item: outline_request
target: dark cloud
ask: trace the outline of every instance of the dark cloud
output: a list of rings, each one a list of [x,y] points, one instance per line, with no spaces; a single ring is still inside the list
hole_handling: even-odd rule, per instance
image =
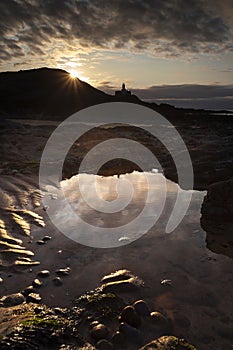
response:
[[[176,56],[188,53],[214,53],[226,50],[233,50],[232,39],[232,31],[233,25],[232,16],[228,14],[233,12],[233,1],[223,0],[221,6],[217,0],[134,0],[116,0],[112,1],[100,0],[9,0],[0,2],[0,31],[5,58],[12,59],[12,54],[28,56],[32,53],[39,55],[46,55],[49,48],[53,46],[54,40],[62,40],[64,45],[80,45],[84,47],[107,48],[124,48],[137,51],[148,50],[153,54],[161,54],[171,56]]]

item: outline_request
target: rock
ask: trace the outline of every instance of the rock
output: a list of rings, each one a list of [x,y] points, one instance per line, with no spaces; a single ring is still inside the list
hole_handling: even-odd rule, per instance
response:
[[[141,324],[141,320],[140,317],[133,306],[126,306],[122,311],[122,312],[119,319],[121,323],[122,322],[125,322],[135,328],[139,328]]]
[[[39,245],[44,245],[45,243],[46,242],[42,240],[38,240],[36,243]]]
[[[151,312],[150,317],[150,321],[157,330],[162,332],[165,331],[169,328],[169,324],[167,318],[164,316],[159,312]]]
[[[121,333],[123,333],[128,339],[129,337],[130,342],[132,342],[138,345],[140,345],[142,344],[142,340],[140,331],[139,330],[124,322],[122,322],[119,327],[120,334]]]
[[[135,302],[134,303],[133,305],[136,311],[140,316],[144,316],[145,317],[150,315],[150,311],[148,306],[146,302],[143,300],[139,300]]]
[[[0,276],[0,284],[3,283],[3,280]]]
[[[63,280],[59,277],[55,277],[53,280],[54,284],[57,286],[61,286],[63,284]]]
[[[42,299],[40,295],[36,293],[31,293],[27,296],[26,300],[29,304],[29,302],[35,303],[39,303]]]
[[[112,350],[114,349],[112,343],[111,343],[105,339],[103,339],[99,341],[98,342],[96,346],[97,346],[97,349],[104,350]]]
[[[109,331],[107,327],[104,325],[99,323],[99,324],[93,327],[90,333],[91,337],[96,341],[98,341],[102,339],[108,339],[109,335]]]
[[[135,276],[128,270],[124,269],[122,269],[108,275],[104,276],[101,280],[102,283],[105,284],[110,282],[114,282],[118,281],[127,280]]]
[[[98,325],[100,323],[97,321],[93,321],[90,323],[90,327],[91,329]]]
[[[35,292],[35,290],[33,286],[29,286],[25,288],[22,292],[23,295],[26,296],[31,293]]]
[[[233,258],[233,179],[219,182],[209,186],[207,193],[202,204],[201,213],[201,226],[207,232],[206,239],[207,247],[215,253],[223,254],[232,258]]]
[[[25,298],[23,294],[19,293],[15,293],[10,295],[4,296],[0,299],[0,306],[5,307],[9,307],[19,305],[25,302]]]
[[[45,235],[42,239],[43,241],[47,241],[51,240],[51,236],[46,235],[46,237]]]
[[[127,280],[112,282],[107,283],[102,286],[102,290],[105,292],[120,293],[125,293],[138,291],[139,288],[141,284],[136,277],[132,277]]]
[[[114,344],[115,349],[126,349],[126,338],[124,334],[118,331],[113,335],[112,339],[112,343]]]
[[[43,284],[43,282],[38,279],[34,279],[32,283],[33,287],[37,288],[42,286]]]
[[[65,267],[67,268],[63,268],[56,270],[56,274],[60,276],[64,276],[69,275],[71,269],[69,268],[71,267]]]
[[[43,270],[39,272],[38,272],[37,276],[39,277],[43,277],[44,278],[49,276],[50,274],[49,270]]]
[[[163,336],[147,344],[139,349],[140,350],[195,350],[197,349],[193,346],[189,344],[183,339],[178,339],[177,337],[173,336]]]
[[[160,285],[168,286],[172,285],[172,281],[169,279],[165,279],[160,282],[162,284]]]

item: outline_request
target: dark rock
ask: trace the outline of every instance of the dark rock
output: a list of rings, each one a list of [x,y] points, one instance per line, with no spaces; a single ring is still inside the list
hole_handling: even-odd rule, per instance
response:
[[[118,331],[113,335],[112,339],[112,343],[114,344],[115,349],[126,349],[126,336],[122,333]]]
[[[111,282],[121,281],[130,279],[131,278],[135,276],[128,270],[124,269],[122,269],[108,275],[104,276],[101,280],[102,283],[105,284]]]
[[[201,218],[201,226],[207,232],[206,239],[207,247],[215,253],[223,254],[233,258],[233,179],[219,182],[209,186],[207,194],[204,199],[201,210],[202,217]]]
[[[138,291],[140,284],[139,282],[138,284],[138,279],[134,277],[131,278],[127,280],[112,282],[107,283],[102,286],[102,290],[105,292],[121,293],[126,293]]]
[[[178,339],[177,337],[173,336],[163,336],[147,344],[139,349],[140,350],[195,350],[197,349],[193,346],[189,344],[183,339]]]
[[[139,301],[136,301],[133,305],[136,311],[140,316],[144,316],[145,317],[150,315],[150,311],[148,306],[146,302],[142,300],[137,300]]]
[[[34,279],[32,283],[33,287],[37,288],[42,286],[43,284],[43,282],[38,279]]]
[[[98,325],[100,323],[97,321],[93,321],[90,323],[90,327],[91,329]]]
[[[159,312],[151,312],[150,317],[150,321],[157,330],[163,332],[167,330],[169,326],[168,319]]]
[[[109,332],[108,328],[104,325],[99,323],[99,324],[93,327],[90,333],[91,337],[96,341],[98,341],[102,339],[108,339],[109,337]]]
[[[10,295],[4,296],[0,299],[0,306],[5,307],[9,307],[19,305],[25,302],[25,298],[23,294],[19,293],[15,293]]]
[[[133,327],[138,328],[139,328],[141,324],[141,320],[140,317],[133,306],[126,306],[122,311],[122,312],[119,319],[121,323],[122,322],[125,322]]]
[[[122,333],[132,342],[138,345],[140,345],[142,344],[142,340],[140,331],[139,330],[124,322],[122,322],[119,327],[120,334],[121,333]]]
[[[37,276],[39,277],[43,277],[44,278],[49,276],[50,274],[49,270],[43,270],[39,272],[38,272]]]
[[[45,243],[46,242],[42,240],[38,240],[36,243],[39,245],[44,245]]]
[[[35,293],[31,293],[27,296],[26,300],[28,303],[31,302],[35,303],[39,303],[42,299],[39,294]]]
[[[42,239],[43,241],[47,241],[51,240],[51,236],[46,235],[46,237],[45,235]]]
[[[56,274],[60,276],[64,276],[69,275],[71,269],[69,268],[71,267],[65,267],[67,268],[63,268],[56,270]]]
[[[22,292],[23,295],[26,296],[31,293],[35,292],[35,290],[33,286],[29,286],[25,288]]]
[[[98,342],[96,346],[97,346],[97,349],[104,350],[112,350],[114,349],[112,343],[111,343],[105,339],[103,339],[99,341]]]
[[[63,284],[63,280],[59,277],[55,277],[53,280],[54,284],[57,286],[61,286]]]

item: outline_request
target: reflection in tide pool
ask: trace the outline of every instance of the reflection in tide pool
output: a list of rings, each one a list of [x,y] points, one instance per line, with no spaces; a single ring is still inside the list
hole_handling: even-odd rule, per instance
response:
[[[183,220],[177,228],[170,234],[165,234],[165,228],[172,211],[177,195],[177,191],[182,191],[185,199],[185,193],[175,183],[167,180],[160,174],[150,173],[149,178],[153,190],[149,202],[149,216],[153,216],[155,207],[162,208],[158,219],[154,226],[140,238],[136,239],[134,229],[123,233],[116,238],[122,246],[109,249],[97,249],[80,245],[60,237],[63,247],[63,255],[64,263],[68,258],[74,272],[72,282],[69,286],[69,296],[80,294],[97,286],[101,277],[106,274],[118,269],[125,268],[140,276],[145,282],[145,286],[140,295],[128,295],[129,302],[141,297],[147,300],[152,309],[160,310],[172,320],[175,334],[187,339],[201,350],[216,349],[231,349],[230,330],[233,324],[233,301],[232,297],[233,279],[233,264],[231,259],[212,253],[206,248],[205,239],[205,233],[200,226],[200,210],[205,192],[192,191],[192,200],[189,208]],[[90,175],[80,175],[62,182],[62,187],[74,211],[78,211],[81,218],[93,226],[98,238],[98,232],[104,227],[109,229],[109,236],[113,227],[120,227],[139,216],[147,200],[148,184],[144,174],[136,172],[119,177],[95,177]],[[117,213],[104,213],[95,209],[95,194],[90,190],[94,177],[97,181],[96,190],[101,199],[111,202],[117,199],[124,202],[124,190],[119,194],[117,190],[117,185],[121,179],[130,181],[134,191],[131,200],[128,205]],[[76,235],[83,229],[79,222],[74,228],[72,214],[66,216],[59,211],[66,225],[73,228]],[[85,203],[78,189],[78,182],[82,176],[86,185],[86,198],[91,206]],[[139,231],[143,229],[144,220],[139,223]],[[164,280],[170,280],[169,285],[160,283]],[[164,201],[164,184],[166,189],[166,197]]]
[[[61,182],[62,191],[47,185],[48,192],[44,202],[49,209],[48,213],[58,229],[70,238],[79,243],[89,246],[100,248],[108,248],[120,246],[124,243],[133,241],[139,238],[150,230],[162,215],[164,225],[163,230],[167,232],[168,222],[173,222],[173,227],[176,227],[185,214],[192,196],[194,192],[181,190],[178,186],[171,182],[167,181],[162,174],[146,173],[135,173],[110,177],[102,177],[94,175],[82,174],[75,176],[70,179]],[[199,193],[201,200],[204,194]],[[176,210],[173,209],[176,203]],[[53,201],[54,197],[58,200]]]

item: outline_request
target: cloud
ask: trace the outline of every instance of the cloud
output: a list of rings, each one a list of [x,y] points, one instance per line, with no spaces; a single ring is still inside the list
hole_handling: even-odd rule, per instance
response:
[[[233,51],[232,39],[233,17],[233,2],[225,0],[220,2],[216,0],[165,0],[117,0],[113,1],[97,0],[9,0],[0,2],[0,32],[2,40],[2,53],[0,59],[9,60],[36,55],[46,57],[54,51],[59,55],[64,55],[64,50],[68,53],[72,51],[90,50],[103,50],[122,49],[134,51],[148,51],[151,55],[169,57],[175,57],[187,54],[214,54],[226,51]]]

